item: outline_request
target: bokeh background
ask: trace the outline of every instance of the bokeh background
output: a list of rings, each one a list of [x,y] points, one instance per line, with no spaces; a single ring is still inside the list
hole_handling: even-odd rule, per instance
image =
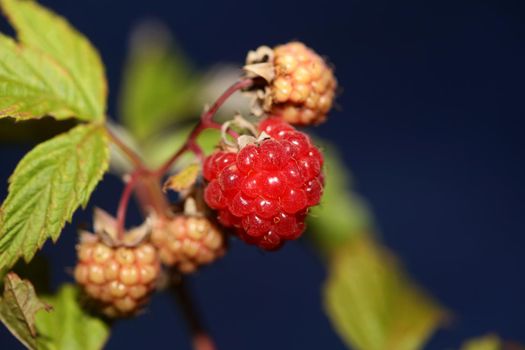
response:
[[[246,52],[262,44],[274,45],[297,38],[331,59],[343,90],[338,100],[339,109],[316,132],[339,146],[345,161],[353,172],[356,189],[367,200],[376,217],[384,243],[398,254],[414,279],[454,313],[453,323],[433,336],[427,349],[456,349],[463,339],[493,331],[505,338],[525,342],[525,302],[524,161],[525,1],[389,1],[383,0],[355,1],[197,1],[84,1],[48,0],[40,2],[66,17],[98,47],[106,65],[110,88],[110,114],[115,115],[117,94],[131,29],[143,18],[156,18],[165,22],[196,66],[202,68],[221,61],[241,64]],[[320,286],[326,276],[319,257],[306,243],[289,244],[279,253],[265,254],[234,241],[227,257],[190,280],[206,322],[220,349],[344,349],[321,308]],[[190,349],[186,327],[175,304],[166,296],[157,296],[147,314],[117,326],[108,345],[108,349],[141,349],[160,344],[165,348]],[[66,268],[74,265],[75,226],[69,225],[56,247],[46,246],[45,253],[52,265],[53,285],[70,279]],[[6,180],[18,161],[32,147],[2,143],[0,150],[0,196],[6,196]],[[118,178],[107,176],[90,201],[112,211],[121,189]],[[21,348],[4,328],[0,326],[0,349]],[[75,222],[90,221],[90,209],[75,215]],[[0,29],[12,33],[3,19]]]

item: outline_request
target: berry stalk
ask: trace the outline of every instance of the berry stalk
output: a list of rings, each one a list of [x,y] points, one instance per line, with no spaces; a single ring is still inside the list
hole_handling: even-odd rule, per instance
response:
[[[121,197],[119,201],[117,212],[117,228],[118,238],[122,240],[124,238],[125,230],[125,221],[128,204],[133,191],[137,183],[139,176],[139,172],[135,171],[135,172],[128,176],[127,182],[122,193]]]
[[[173,165],[181,155],[188,151],[192,151],[201,162],[204,160],[204,155],[202,150],[196,141],[199,135],[206,129],[211,128],[221,130],[221,125],[213,121],[213,117],[218,110],[227,100],[235,92],[248,87],[253,84],[253,80],[249,78],[238,81],[231,86],[216,100],[214,104],[201,115],[200,121],[194,128],[181,148],[167,161],[155,171],[148,169],[139,155],[128,146],[115,134],[107,126],[106,130],[111,140],[129,159],[134,164],[135,169],[126,185],[120,199],[117,213],[118,227],[119,235],[123,234],[125,225],[125,217],[129,200],[134,189],[138,181],[148,185],[141,187],[139,199],[146,213],[149,208],[154,208],[158,215],[164,216],[167,204],[159,186],[155,186],[151,181],[158,181]],[[237,138],[238,136],[233,130],[228,131],[232,137]]]
[[[200,319],[191,295],[188,289],[184,277],[179,280],[177,281],[172,281],[171,289],[181,306],[183,314],[188,323],[189,326],[192,333],[193,345],[194,350],[217,350],[212,339],[208,334]]]
[[[191,151],[202,163],[205,156],[201,148],[197,143],[198,136],[205,130],[210,128],[221,130],[222,125],[213,121],[213,117],[221,106],[236,92],[252,85],[254,81],[249,78],[236,82],[222,94],[211,107],[204,111],[199,122],[194,128],[183,145],[172,157],[156,170],[151,170],[145,165],[140,156],[121,140],[107,127],[107,131],[111,140],[128,159],[133,163],[135,170],[129,175],[120,199],[117,211],[117,230],[119,239],[123,239],[125,234],[125,222],[128,205],[132,194],[136,192],[138,201],[145,214],[153,210],[159,218],[165,217],[169,209],[169,205],[160,185],[160,179],[186,151]],[[216,348],[211,338],[205,330],[196,311],[190,294],[181,279],[178,283],[172,283],[172,288],[182,308],[183,313],[193,334],[193,345],[195,350],[212,350]],[[236,139],[239,135],[232,130],[228,130],[229,135]]]
[[[184,144],[173,156],[154,172],[159,177],[164,175],[173,165],[177,161],[179,157],[187,151],[192,151],[202,162],[203,158],[203,154],[201,149],[198,145],[196,141],[201,132],[209,128],[221,130],[222,125],[213,121],[213,117],[221,106],[237,91],[247,88],[253,84],[253,79],[247,78],[237,82],[228,88],[215,102],[210,108],[205,110],[201,116],[200,121],[191,132],[187,140]],[[232,137],[237,138],[238,136],[236,133],[230,130],[229,133]]]
[[[144,214],[147,215],[153,211],[158,217],[165,218],[169,210],[169,204],[167,199],[164,195],[158,178],[151,175],[148,175],[144,177],[139,177],[138,183],[136,189],[138,200]]]

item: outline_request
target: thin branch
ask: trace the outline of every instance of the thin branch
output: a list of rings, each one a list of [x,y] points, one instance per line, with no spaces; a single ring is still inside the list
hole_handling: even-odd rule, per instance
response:
[[[237,91],[247,88],[253,84],[253,79],[249,78],[238,81],[235,83],[226,90],[216,101],[207,111],[205,111],[201,117],[201,119],[204,123],[212,121],[213,117],[220,107],[225,103],[227,99]]]
[[[125,232],[125,224],[126,214],[130,198],[136,185],[139,178],[140,172],[133,172],[130,176],[125,186],[120,199],[117,211],[117,232],[119,239],[123,239]]]
[[[110,130],[110,128],[106,126],[106,130],[109,136],[111,141],[118,147],[121,152],[127,156],[137,169],[145,170],[147,169],[142,160],[140,156],[120,139],[114,132]]]
[[[194,350],[217,350],[211,337],[206,330],[201,321],[198,315],[199,315],[190,293],[187,288],[186,284],[182,276],[179,281],[173,281],[171,285],[171,289],[178,301],[184,317],[188,323],[192,336]]]
[[[253,83],[253,79],[245,79],[237,82],[228,88],[215,102],[209,109],[205,110],[201,116],[200,122],[196,125],[188,137],[186,141],[177,152],[160,167],[154,171],[154,174],[159,177],[164,175],[173,165],[181,155],[188,151],[192,151],[201,161],[203,157],[202,150],[196,141],[201,132],[209,128],[221,130],[221,125],[213,121],[213,117],[218,110],[235,92],[251,86]],[[233,131],[229,131],[229,134],[236,139],[239,136]]]
[[[138,154],[129,147],[106,126],[106,129],[111,140],[130,160],[135,168],[127,182],[120,199],[117,211],[118,236],[123,239],[125,232],[125,222],[127,210],[132,193],[136,190],[139,203],[145,213],[152,209],[161,217],[167,214],[169,207],[166,197],[162,193],[159,180],[173,165],[179,157],[187,151],[191,151],[202,161],[205,155],[197,142],[197,138],[203,130],[211,128],[221,130],[221,125],[213,121],[214,115],[232,94],[253,84],[253,79],[245,79],[234,84],[224,92],[210,108],[204,111],[199,122],[194,128],[185,142],[177,152],[165,163],[155,171],[148,169]],[[171,283],[172,289],[179,301],[184,315],[187,320],[193,335],[193,346],[195,350],[215,350],[216,348],[212,340],[203,327],[190,295],[182,279],[177,283]],[[233,130],[229,130],[229,134],[235,138],[239,136]]]

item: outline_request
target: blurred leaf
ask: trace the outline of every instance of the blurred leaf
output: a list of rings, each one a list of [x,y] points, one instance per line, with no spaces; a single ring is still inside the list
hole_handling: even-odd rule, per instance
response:
[[[158,24],[149,23],[141,26],[132,37],[130,53],[125,69],[120,100],[120,113],[124,124],[139,141],[145,139],[177,121],[190,117],[198,111],[194,95],[197,88],[197,82],[187,62],[165,28]]]
[[[37,143],[42,142],[70,129],[76,125],[77,121],[71,119],[60,121],[50,117],[45,117],[40,119],[24,120],[17,120],[10,118],[6,118],[0,119],[0,143],[5,144],[12,143]]]
[[[329,276],[324,288],[324,304],[329,317],[336,330],[345,342],[355,350],[407,350],[420,349],[431,334],[446,318],[445,312],[412,283],[406,276],[393,256],[367,236],[359,236],[337,249],[331,257],[329,268]]]
[[[37,345],[35,323],[35,315],[39,310],[44,309],[49,310],[50,307],[38,299],[34,289],[30,282],[26,280],[21,280],[15,273],[9,273],[6,277],[4,283],[4,293],[2,298],[0,298],[0,319],[13,335],[29,349],[37,349]]]
[[[211,105],[220,95],[242,76],[244,72],[240,65],[220,63],[212,67],[202,74],[201,81],[201,86],[196,97],[199,106]],[[235,93],[225,102],[217,112],[214,118],[216,121],[221,122],[232,119],[233,115],[240,114],[250,119],[251,107],[251,103],[249,98],[241,93]]]
[[[61,119],[73,116],[83,120],[102,120],[105,116],[107,89],[103,65],[98,54],[87,39],[79,33],[63,18],[55,14],[33,1],[9,0],[1,0],[2,8],[17,32],[20,45],[5,36],[0,36],[0,51],[2,55],[0,70],[0,89],[2,97],[0,101],[0,115],[9,115],[19,118],[41,117],[49,114]]]
[[[168,179],[164,185],[164,190],[172,190],[176,192],[180,192],[188,189],[195,184],[199,174],[201,168],[199,164],[193,164],[189,165],[176,174],[168,178]]]
[[[38,339],[39,349],[48,350],[97,350],[102,349],[109,336],[109,326],[101,320],[91,315],[82,308],[79,301],[79,294],[77,289],[71,285],[64,285],[60,290],[57,295],[42,298],[48,303],[53,306],[53,311],[49,313],[39,313],[36,318],[36,324],[39,336]]]
[[[67,132],[38,145],[21,160],[9,180],[9,193],[0,210],[0,270],[11,267],[22,256],[28,262],[49,237],[57,241],[65,222],[70,221],[75,210],[80,206],[85,206],[92,192],[106,170],[108,165],[107,134],[101,125],[92,125],[79,125]]]
[[[144,146],[143,151],[144,158],[151,167],[156,167],[164,162],[183,145],[194,126],[184,126],[175,131],[166,133],[156,138],[146,145]],[[199,135],[197,142],[207,155],[213,151],[220,140],[221,136],[220,131],[213,129],[207,129]],[[177,162],[177,167],[171,170],[180,169],[192,162],[196,158],[189,152]]]
[[[462,345],[461,350],[503,350],[503,345],[500,339],[497,335],[491,334],[485,336],[473,339],[467,341]]]
[[[311,209],[311,214],[308,218],[309,231],[311,236],[324,252],[328,252],[346,242],[355,235],[370,231],[373,227],[371,216],[363,200],[355,193],[350,189],[350,176],[342,161],[333,147],[327,146],[322,149],[325,161],[324,174],[325,172],[325,189],[320,205]]]
[[[110,141],[110,167],[109,171],[118,177],[122,177],[126,174],[133,172],[135,165],[125,153],[114,143]],[[137,143],[134,137],[130,134],[128,130],[121,125],[108,120],[106,123],[106,128],[120,140],[138,155],[142,157],[142,149]]]

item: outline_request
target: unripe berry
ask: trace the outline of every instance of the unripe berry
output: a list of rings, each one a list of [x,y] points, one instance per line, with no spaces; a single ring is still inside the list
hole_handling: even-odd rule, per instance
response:
[[[263,90],[255,91],[255,96],[258,103],[257,111],[261,109],[273,116],[279,116],[289,123],[296,125],[309,125],[322,123],[332,106],[337,86],[337,82],[330,67],[326,64],[325,60],[312,50],[300,42],[292,42],[276,47],[272,50],[266,47],[262,47],[255,51],[249,53],[245,68],[248,72],[248,76],[258,75],[266,79],[268,85]]]
[[[270,136],[257,142],[247,144],[238,151],[218,151],[206,158],[203,172],[205,179],[209,182],[205,189],[204,198],[209,207],[217,211],[219,222],[226,227],[233,227],[238,236],[245,241],[267,250],[278,249],[285,241],[298,238],[305,229],[305,218],[308,212],[308,208],[319,203],[323,188],[323,177],[321,171],[323,163],[323,157],[317,148],[311,144],[309,137],[278,118],[269,118],[260,123],[259,130]]]
[[[160,272],[160,261],[156,249],[150,243],[141,243],[134,247],[111,247],[105,244],[96,235],[84,233],[80,242],[77,246],[78,262],[74,272],[75,279],[104,315],[111,317],[124,317],[133,315],[139,311],[147,302],[151,293],[154,289],[157,278]]]
[[[225,254],[225,240],[221,231],[205,217],[199,216],[183,215],[181,214],[169,219],[165,219],[162,221],[157,221],[154,225],[151,237],[152,243],[158,248],[162,262],[168,266],[173,266],[183,273],[190,273],[195,271],[199,266],[211,263]]]
[[[300,42],[293,42],[274,47],[274,55],[275,77],[271,85],[272,103],[270,113],[274,115],[280,115],[283,119],[291,124],[303,125],[318,124],[324,121],[327,113],[331,109],[337,84],[331,68],[327,66],[323,58]]]

